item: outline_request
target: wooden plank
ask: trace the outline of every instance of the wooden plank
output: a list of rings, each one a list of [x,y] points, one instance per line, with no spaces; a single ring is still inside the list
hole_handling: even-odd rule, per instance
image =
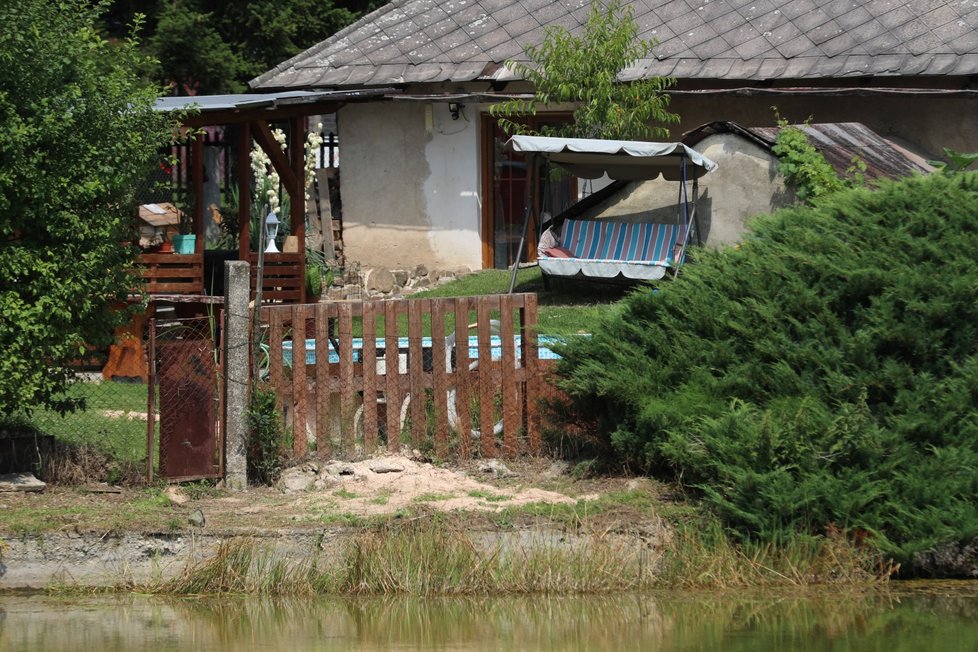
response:
[[[453,302],[449,299],[435,299],[431,303],[432,377],[434,410],[435,422],[434,426],[435,454],[440,459],[445,459],[448,454],[448,438],[449,432],[448,409],[448,398],[449,382],[447,352],[445,342],[445,314],[454,310]]]
[[[386,384],[385,389],[386,401],[387,441],[388,450],[393,453],[398,453],[400,449],[400,424],[399,420],[401,400],[400,380],[399,375],[397,301],[384,301],[385,315],[385,364]]]
[[[455,327],[456,341],[455,348],[456,362],[455,366],[456,410],[458,418],[458,424],[453,424],[458,430],[459,454],[463,459],[471,456],[472,433],[471,400],[471,389],[475,378],[474,373],[470,368],[471,364],[469,356],[468,338],[469,308],[472,300],[464,297],[456,299],[455,311]]]
[[[306,330],[306,312],[303,306],[295,305],[292,309],[292,334],[293,338],[292,353],[292,363],[293,421],[293,451],[296,457],[301,458],[307,453],[308,442],[306,424],[306,399],[307,389],[305,336]]]
[[[283,367],[282,346],[283,332],[281,311],[274,310],[268,312],[269,382],[276,396],[276,413],[281,415],[285,397],[283,382]]]
[[[481,451],[483,458],[490,458],[495,456],[495,440],[493,432],[494,422],[494,407],[495,385],[493,381],[491,350],[491,305],[487,297],[478,297],[477,302],[479,380],[480,415]]]
[[[376,319],[378,303],[374,301],[362,303],[363,319],[362,331],[363,335],[363,347],[362,351],[363,365],[363,402],[362,423],[364,442],[364,450],[369,453],[374,451],[377,446],[378,420],[377,406],[378,390],[376,334]]]
[[[515,301],[512,296],[503,296],[500,301],[501,376],[500,389],[502,396],[503,420],[504,431],[503,450],[505,457],[513,458],[517,457],[517,437],[520,424],[520,415],[517,408],[517,384],[515,378],[516,363],[515,336],[513,324],[513,313]]]
[[[340,428],[342,447],[343,452],[348,454],[353,452],[354,448],[353,422],[356,407],[354,403],[355,389],[353,382],[354,371],[353,366],[352,315],[349,303],[341,302],[337,304],[338,310],[338,334],[337,338],[339,347],[340,403]]]
[[[430,300],[414,299],[406,300],[408,311],[408,354],[410,387],[411,445],[416,448],[421,446],[425,436],[425,402],[426,394],[424,388],[423,352],[422,339],[422,310],[430,311]]]
[[[541,368],[538,351],[537,332],[537,295],[528,293],[525,297],[525,307],[520,311],[523,364],[526,375],[526,382],[525,401],[527,413],[527,434],[530,454],[537,454],[541,452],[540,419],[538,402],[540,397],[540,384],[542,380]]]
[[[328,322],[328,304],[321,303],[316,305],[315,314],[315,337],[316,363],[315,367],[316,405],[316,430],[317,454],[320,459],[328,459],[331,450],[329,432],[329,384],[328,373],[329,369],[328,338],[327,326]]]

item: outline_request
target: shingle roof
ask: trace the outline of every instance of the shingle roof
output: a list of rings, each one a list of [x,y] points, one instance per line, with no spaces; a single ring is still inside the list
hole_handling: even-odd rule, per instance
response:
[[[965,0],[641,0],[631,3],[642,39],[659,39],[653,58],[642,60],[623,74],[625,81],[656,75],[684,78],[753,81],[768,79],[809,79],[869,76],[970,75],[978,72],[978,1]],[[585,22],[591,2],[583,0],[395,0],[338,33],[252,81],[255,88],[316,88],[506,78],[511,73],[500,65],[508,59],[523,59],[522,44],[542,42],[547,26],[561,26],[576,32]]]

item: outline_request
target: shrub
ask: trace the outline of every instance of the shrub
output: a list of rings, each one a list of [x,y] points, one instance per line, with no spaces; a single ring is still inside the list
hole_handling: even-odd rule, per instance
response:
[[[284,432],[281,415],[277,406],[277,396],[272,388],[256,383],[252,389],[250,404],[247,414],[247,421],[249,433],[247,445],[247,474],[250,482],[254,484],[271,484],[277,480],[282,468],[281,451],[284,441]]]
[[[936,175],[883,184],[877,192],[856,188],[829,196],[813,207],[796,207],[754,220],[751,234],[739,248],[696,252],[696,260],[677,281],[631,295],[593,338],[574,341],[563,353],[561,385],[578,408],[593,413],[619,462],[678,478],[693,487],[745,539],[774,540],[801,531],[817,532],[828,526],[869,531],[875,544],[904,562],[935,544],[971,540],[978,532],[978,282],[978,175],[968,173],[950,177]]]

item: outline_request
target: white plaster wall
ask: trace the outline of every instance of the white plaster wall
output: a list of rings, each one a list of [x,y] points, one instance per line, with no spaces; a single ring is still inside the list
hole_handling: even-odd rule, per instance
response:
[[[412,268],[422,263],[430,269],[479,269],[481,265],[481,194],[479,186],[478,131],[474,110],[466,108],[467,119],[452,120],[446,103],[428,103],[404,101],[346,105],[337,115],[342,146],[341,193],[343,208],[345,254],[349,261],[358,261],[363,267]]]

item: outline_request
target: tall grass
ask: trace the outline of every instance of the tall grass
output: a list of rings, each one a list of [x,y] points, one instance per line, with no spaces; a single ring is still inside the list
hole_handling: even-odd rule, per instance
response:
[[[859,549],[842,536],[803,539],[780,546],[770,544],[751,548],[732,544],[719,529],[680,529],[661,547],[635,534],[590,533],[585,535],[543,531],[505,535],[467,531],[462,525],[438,519],[388,523],[358,532],[331,555],[317,549],[304,558],[286,557],[252,538],[226,541],[212,557],[189,564],[178,576],[139,587],[140,591],[168,594],[242,593],[272,595],[413,595],[418,596],[555,594],[596,594],[646,591],[665,588],[722,588],[827,584],[870,584],[886,580],[893,571],[868,550]]]

